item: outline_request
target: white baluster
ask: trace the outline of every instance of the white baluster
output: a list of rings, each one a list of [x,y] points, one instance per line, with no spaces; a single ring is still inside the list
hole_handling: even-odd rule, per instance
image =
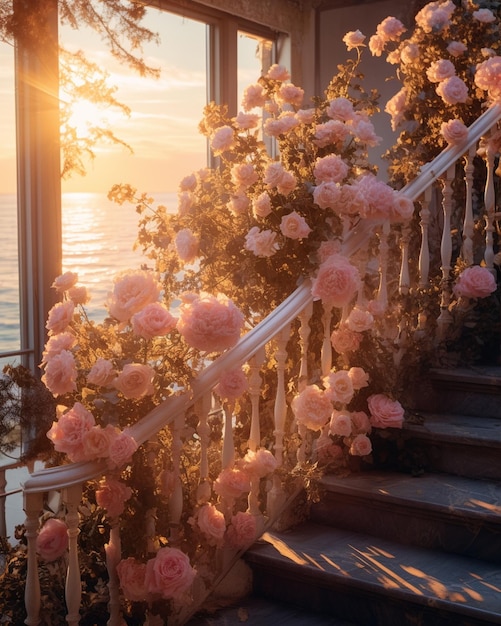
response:
[[[211,392],[207,392],[202,397],[197,408],[199,419],[197,430],[200,440],[200,473],[199,484],[197,490],[197,503],[202,504],[208,502],[211,495],[211,486],[209,480],[209,473],[208,450],[210,438],[210,427],[208,423],[208,418],[211,406]]]
[[[321,352],[321,368],[322,376],[327,376],[331,369],[332,365],[331,325],[332,315],[332,307],[325,308],[329,305],[324,305],[324,310],[322,318],[323,326],[323,340]]]
[[[223,407],[224,419],[223,438],[222,461],[222,469],[233,468],[235,456],[233,430],[233,413],[235,404],[234,401],[229,402],[225,400]]]
[[[473,245],[474,222],[473,211],[473,191],[474,161],[476,150],[475,145],[470,148],[468,153],[465,157],[465,183],[466,187],[465,212],[463,226],[463,236],[462,257],[468,265],[474,264]]]
[[[441,267],[442,271],[441,300],[441,312],[437,321],[438,327],[438,335],[439,339],[444,338],[447,328],[451,322],[451,315],[449,310],[449,306],[451,298],[451,292],[450,277],[452,253],[451,219],[452,209],[452,184],[455,174],[455,165],[448,169],[443,180],[443,228],[441,244]]]
[[[109,579],[108,583],[109,597],[108,607],[109,615],[107,626],[120,626],[123,622],[120,609],[120,595],[119,580],[116,568],[121,559],[121,544],[119,523],[119,519],[113,519],[111,523],[109,543],[105,545],[106,562]]]
[[[156,533],[157,507],[153,507],[145,511],[145,530],[147,542],[147,549],[148,553],[152,553],[156,551],[155,539]],[[159,446],[158,441],[151,440],[147,442],[147,462],[150,469],[154,476],[157,455]]]
[[[433,191],[433,187],[431,185],[427,187],[421,200],[421,206],[422,206],[420,214],[421,222],[421,234],[422,232],[421,245],[419,259],[419,287],[424,290],[428,285],[430,261],[429,242],[430,205]]]
[[[309,339],[311,332],[310,321],[313,310],[313,302],[310,302],[302,311],[299,316],[300,324],[299,332],[301,356],[298,383],[298,391],[301,392],[307,384],[308,380],[308,355]],[[329,347],[330,345],[330,336],[329,338]]]
[[[486,228],[485,241],[485,250],[484,259],[486,267],[492,270],[494,257],[493,242],[493,233],[495,229],[494,223],[495,203],[494,176],[494,161],[495,153],[489,142],[487,144],[485,158],[486,161],[487,175],[484,194]]]
[[[26,530],[25,535],[27,539],[27,570],[25,588],[25,605],[27,616],[24,623],[29,626],[36,626],[39,624],[40,602],[40,585],[38,573],[38,563],[36,549],[36,539],[38,534],[39,520],[43,502],[42,493],[24,493],[24,510],[26,514],[25,526]]]
[[[175,545],[179,542],[179,526],[181,518],[183,505],[183,492],[182,483],[180,477],[180,464],[182,445],[181,433],[184,425],[184,415],[181,415],[176,418],[171,426],[172,438],[172,456],[173,478],[173,490],[169,502],[170,526],[170,542]]]
[[[69,545],[68,566],[65,590],[65,596],[67,611],[66,620],[69,626],[78,626],[80,619],[81,591],[81,579],[78,555],[79,515],[78,508],[81,500],[82,490],[82,486],[78,484],[65,489],[64,496],[64,500],[66,507],[66,522],[68,529]]]
[[[390,230],[390,226],[388,222],[385,222],[382,227],[382,231],[380,235],[380,243],[379,247],[380,257],[380,278],[377,296],[377,301],[386,309],[388,303],[387,280],[388,256],[389,248],[388,239]]]
[[[401,251],[401,266],[399,282],[399,290],[400,294],[407,295],[409,290],[410,285],[409,264],[409,252],[410,230],[409,226],[404,226],[402,230],[401,245],[400,243]]]
[[[255,451],[259,446],[261,441],[260,428],[260,420],[259,405],[262,381],[260,372],[265,356],[264,346],[259,352],[252,356],[249,362],[249,395],[251,403],[251,422],[248,446],[250,450]]]

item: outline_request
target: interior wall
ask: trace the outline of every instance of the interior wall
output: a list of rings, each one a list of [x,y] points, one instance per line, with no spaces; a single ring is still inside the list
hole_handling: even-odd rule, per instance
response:
[[[389,0],[382,0],[361,5],[327,10],[320,12],[318,22],[318,54],[317,93],[322,94],[331,79],[337,72],[337,65],[356,55],[355,51],[348,52],[342,39],[346,32],[360,30],[366,37],[365,44],[375,32],[378,23],[388,16],[394,16],[408,25],[410,21],[409,8],[408,4]],[[365,77],[365,88],[377,88],[381,96],[380,102],[381,112],[375,115],[373,119],[377,134],[384,139],[378,147],[371,149],[371,161],[379,167],[381,177],[385,178],[387,164],[379,156],[396,141],[396,134],[391,130],[389,114],[384,113],[385,103],[402,87],[398,81],[386,80],[394,74],[395,67],[387,63],[384,56],[374,58],[366,47],[360,69]]]

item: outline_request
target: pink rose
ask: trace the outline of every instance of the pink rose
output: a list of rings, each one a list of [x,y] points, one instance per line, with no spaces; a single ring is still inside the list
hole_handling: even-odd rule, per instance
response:
[[[472,13],[473,17],[478,21],[482,23],[491,23],[496,21],[496,17],[490,9],[482,8],[477,10]]]
[[[231,546],[236,549],[244,548],[251,545],[257,538],[257,525],[255,516],[247,512],[239,512],[231,518],[231,524],[228,529],[227,534],[228,541]]]
[[[137,443],[131,435],[125,430],[122,432],[115,430],[113,437],[111,439],[109,449],[109,456],[110,466],[113,468],[119,468],[131,462],[131,460],[134,453],[138,447]]]
[[[83,440],[85,433],[91,429],[95,424],[94,416],[80,403],[76,402],[72,408],[64,413],[59,414],[58,421],[53,423],[46,436],[53,442],[55,450],[67,454],[71,461],[76,462],[85,459],[83,444]]]
[[[376,134],[374,126],[370,121],[357,117],[355,117],[352,123],[357,140],[362,143],[369,147],[373,147],[377,146],[381,142],[382,138]]]
[[[180,181],[179,186],[179,191],[195,191],[197,184],[197,180],[196,176],[193,172],[192,174],[186,176]]]
[[[267,95],[265,90],[263,86],[257,83],[248,86],[244,91],[242,105],[245,111],[248,111],[256,107],[264,107],[267,99]]]
[[[115,278],[113,291],[109,299],[108,303],[110,315],[122,322],[128,321],[130,317],[142,309],[147,305],[158,300],[162,287],[154,276],[152,272],[144,270],[122,272]]]
[[[231,167],[231,178],[238,190],[246,190],[258,180],[258,175],[251,163],[237,163]]]
[[[364,41],[366,37],[359,29],[355,31],[350,31],[346,33],[342,39],[346,46],[348,51],[361,47],[365,47]]]
[[[180,216],[184,216],[188,213],[194,202],[194,197],[192,193],[188,191],[183,191],[178,194],[178,205],[177,209]]]
[[[284,172],[277,186],[278,193],[286,196],[290,194],[297,186],[297,182],[295,176],[291,172],[285,171]]]
[[[362,217],[375,220],[387,220],[393,216],[393,210],[395,199],[395,191],[387,184],[383,181],[378,180],[374,175],[366,174],[357,182],[357,188],[364,196],[365,200],[364,213],[361,213]]]
[[[199,245],[199,240],[190,229],[186,228],[181,230],[176,234],[175,241],[175,245],[178,256],[184,263],[192,263],[198,255]]]
[[[374,323],[374,318],[372,314],[367,310],[357,306],[352,309],[347,318],[346,323],[347,327],[352,331],[357,332],[363,332],[371,329]]]
[[[179,549],[170,547],[166,547],[159,549],[154,559],[150,559],[146,564],[145,586],[149,593],[161,595],[165,599],[174,599],[178,598],[186,592],[191,586],[196,575],[196,571],[192,568],[188,556]]]
[[[167,308],[161,302],[155,302],[145,306],[142,310],[132,316],[131,321],[132,329],[135,334],[148,340],[154,337],[166,335],[176,327],[177,319],[171,315]]]
[[[117,574],[119,578],[120,586],[127,600],[134,602],[146,601],[148,592],[145,584],[146,568],[146,564],[136,561],[134,558],[130,557],[119,562],[116,567]]]
[[[324,157],[317,158],[313,172],[316,184],[324,182],[330,182],[339,183],[348,175],[349,168],[343,159],[337,155],[332,154]]]
[[[261,448],[256,451],[248,450],[243,460],[243,467],[245,471],[260,478],[264,477],[276,470],[279,464],[276,458],[271,451]]]
[[[286,135],[300,123],[293,112],[289,111],[280,114],[279,118],[267,118],[264,124],[264,130],[267,135],[271,137],[278,137],[281,135]]]
[[[255,217],[261,218],[265,218],[271,213],[272,209],[270,195],[266,192],[262,192],[253,202],[253,212]]]
[[[282,217],[280,225],[280,231],[284,236],[294,240],[307,238],[311,230],[304,217],[299,214],[295,211],[294,211]]]
[[[222,470],[214,483],[214,491],[223,498],[237,498],[250,491],[250,477],[248,473],[242,469],[236,468],[227,468]]]
[[[362,367],[352,367],[347,371],[351,379],[354,390],[358,390],[368,386],[369,376]]]
[[[85,459],[92,459],[105,458],[109,456],[109,452],[110,444],[115,434],[114,426],[108,425],[104,428],[97,425],[84,433],[83,438],[83,454]]]
[[[438,83],[455,75],[456,73],[455,67],[451,61],[443,59],[435,60],[426,71],[426,74],[430,82]]]
[[[87,382],[98,386],[107,387],[111,387],[116,376],[117,375],[112,363],[108,360],[103,358],[98,358],[97,360],[91,368],[87,377]]]
[[[331,371],[328,375],[324,377],[323,381],[326,388],[325,393],[333,402],[337,402],[343,404],[347,404],[353,399],[354,391],[352,380],[347,370],[340,370],[338,371]]]
[[[338,411],[333,411],[330,422],[329,429],[329,433],[334,436],[343,437],[347,437],[351,435],[352,429],[350,414],[346,412]]]
[[[314,122],[315,116],[315,109],[312,108],[308,109],[302,109],[298,110],[295,114],[297,120],[302,124],[310,124]]]
[[[286,83],[281,85],[277,93],[278,100],[283,103],[289,104],[295,107],[300,107],[302,103],[304,96],[304,90],[301,88],[290,83]]]
[[[152,381],[155,374],[155,370],[147,364],[130,363],[125,365],[122,371],[118,375],[113,382],[115,388],[121,392],[125,398],[132,399],[138,399],[144,396],[154,394],[154,387]]]
[[[59,292],[64,292],[75,286],[78,281],[78,274],[68,271],[61,275],[56,278],[51,286]]]
[[[369,455],[372,451],[372,447],[371,440],[364,434],[357,434],[351,443],[350,447],[349,452],[352,456],[365,456]]]
[[[448,0],[445,2],[430,2],[427,4],[416,14],[415,18],[416,24],[422,28],[424,32],[429,33],[433,32],[437,33],[441,31],[449,25],[451,17],[455,9],[455,5],[452,0]]]
[[[316,385],[312,384],[307,386],[297,395],[293,399],[291,405],[294,415],[298,423],[311,430],[319,431],[326,425],[330,418],[333,408],[332,403],[328,394]]]
[[[85,305],[90,299],[90,295],[86,287],[82,285],[82,286],[77,285],[72,287],[68,291],[68,296],[75,306],[80,305]]]
[[[320,463],[327,464],[338,461],[342,461],[344,457],[343,447],[334,442],[329,435],[322,433],[316,440],[314,443],[315,452]]]
[[[363,411],[355,411],[351,413],[352,429],[352,434],[368,434],[371,432],[372,428],[368,415]]]
[[[360,287],[360,276],[357,268],[350,264],[349,260],[341,255],[333,255],[321,264],[312,285],[312,294],[315,301],[320,299],[326,304],[336,307],[343,307],[351,301]]]
[[[211,540],[217,544],[221,543],[224,537],[226,530],[226,526],[224,514],[211,504],[204,504],[199,510],[197,516],[197,523],[200,530],[207,539]]]
[[[466,45],[462,42],[458,41],[452,41],[447,47],[447,51],[448,51],[450,55],[456,58],[463,55],[467,50],[468,49]]]
[[[376,29],[376,33],[386,41],[398,41],[403,33],[407,30],[401,21],[394,17],[390,16],[384,19],[381,23],[379,23]]]
[[[497,289],[496,279],[488,268],[476,265],[467,268],[461,272],[454,287],[454,292],[456,296],[463,296],[469,298],[484,298],[488,296]]]
[[[341,188],[341,192],[338,201],[333,207],[340,215],[362,215],[367,213],[367,203],[364,195],[356,183],[352,185],[343,185]]]
[[[59,354],[64,350],[69,352],[76,342],[76,338],[72,333],[64,332],[59,334],[50,336],[45,346],[44,352],[43,352],[41,365],[45,364],[58,354]]]
[[[213,151],[216,155],[232,149],[235,144],[235,140],[234,131],[231,126],[226,125],[216,129],[212,137],[211,143],[211,147]]]
[[[62,520],[55,518],[51,518],[46,521],[38,535],[36,541],[36,549],[41,558],[45,561],[50,562],[55,560],[62,556],[66,551],[68,547],[68,541],[67,526]]]
[[[468,88],[462,79],[456,76],[453,76],[439,83],[436,89],[437,94],[439,95],[446,104],[452,105],[466,102],[468,98]]]
[[[250,202],[249,198],[243,193],[237,193],[231,197],[230,201],[228,205],[229,210],[236,216],[241,215],[247,212],[249,208]]]
[[[315,136],[314,143],[319,147],[325,147],[330,145],[339,146],[351,135],[351,131],[343,121],[333,119],[322,124],[318,124],[315,129]]]
[[[404,116],[407,105],[407,99],[408,95],[406,89],[403,88],[387,101],[384,111],[391,116],[391,127],[394,132],[404,119]]]
[[[420,50],[418,44],[414,43],[407,43],[402,49],[400,55],[401,60],[404,65],[410,65],[420,58]]]
[[[371,36],[369,40],[369,49],[372,55],[377,57],[381,56],[387,42],[385,40],[381,35],[377,34]]]
[[[322,182],[322,183],[313,188],[313,200],[321,209],[325,209],[329,208],[333,209],[337,208],[341,195],[341,189],[337,183],[333,182]]]
[[[280,247],[278,242],[276,241],[277,233],[269,229],[261,230],[256,226],[250,229],[245,238],[245,243],[244,247],[258,257],[270,257],[274,255]]]
[[[282,65],[277,64],[273,64],[268,70],[267,75],[270,79],[283,82],[290,79],[290,75],[287,69]]]
[[[64,332],[73,320],[75,304],[70,300],[57,303],[49,310],[46,326],[47,329],[51,335]]]
[[[187,343],[192,347],[205,352],[220,352],[234,346],[240,337],[244,322],[243,315],[233,302],[220,293],[218,296],[202,295],[194,299],[189,303],[184,303],[181,307],[181,313],[176,326]]]
[[[497,102],[501,101],[501,56],[494,56],[477,65],[474,81],[477,86],[481,89],[487,91],[490,100]]]
[[[77,372],[75,360],[73,354],[67,350],[62,350],[57,354],[53,355],[47,363],[45,367],[45,372],[42,377],[42,381],[49,390],[55,396],[62,395],[73,392],[77,389],[76,384]]]
[[[330,338],[331,344],[335,351],[339,354],[344,354],[348,352],[353,352],[359,349],[362,338],[362,334],[352,331],[348,327],[343,327],[333,331]]]
[[[240,111],[234,119],[235,124],[239,130],[247,130],[255,128],[258,126],[259,119],[259,115],[255,114],[245,113]]]
[[[273,162],[267,165],[265,171],[263,180],[266,185],[271,188],[278,186],[283,177],[285,170],[281,162]]]
[[[95,493],[97,505],[105,509],[108,517],[113,518],[120,516],[123,512],[125,507],[125,502],[132,496],[132,490],[124,483],[115,479],[108,477],[100,481],[99,486]]]
[[[223,372],[220,377],[219,383],[214,388],[214,392],[223,399],[229,400],[233,400],[242,396],[248,390],[248,380],[244,371],[240,368],[234,370]]]
[[[352,119],[354,112],[353,104],[351,100],[347,98],[343,97],[338,97],[330,101],[326,111],[329,118],[340,121],[345,122]]]
[[[457,119],[453,119],[448,121],[441,124],[441,133],[447,143],[452,145],[456,144],[461,143],[467,139],[468,135],[468,129],[461,120]]]
[[[411,219],[414,213],[414,202],[410,199],[398,191],[394,191],[393,196],[393,203],[389,210],[388,218],[391,223],[407,222]]]
[[[370,415],[370,421],[372,425],[377,428],[402,428],[404,416],[404,409],[398,401],[394,400],[383,394],[373,394],[367,399]]]

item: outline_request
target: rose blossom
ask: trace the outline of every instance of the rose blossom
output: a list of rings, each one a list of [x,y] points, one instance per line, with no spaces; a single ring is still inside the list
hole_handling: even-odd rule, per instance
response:
[[[405,222],[411,219],[414,213],[414,202],[409,198],[398,191],[393,191],[393,203],[390,208],[388,217],[390,222],[393,223]]]
[[[339,354],[343,354],[356,351],[359,347],[362,339],[362,335],[347,328],[343,327],[333,331],[330,338],[331,344],[335,351]]]
[[[419,59],[420,53],[419,46],[414,43],[407,43],[402,49],[400,55],[401,61],[404,65],[408,65]]]
[[[108,304],[110,315],[122,322],[128,321],[133,314],[139,311],[147,305],[158,300],[162,287],[150,271],[143,270],[129,271],[121,272],[115,279],[113,291],[109,297]]]
[[[66,291],[75,286],[78,281],[78,274],[70,271],[67,271],[61,275],[56,278],[52,284],[51,287],[55,289],[60,293]]]
[[[346,258],[341,255],[333,255],[321,264],[312,285],[312,295],[315,300],[321,299],[323,302],[335,307],[342,307],[350,302],[359,288],[360,284],[360,276],[357,268],[352,265]]]
[[[194,191],[197,185],[197,180],[196,176],[193,172],[192,174],[186,176],[180,181],[179,186],[179,191]]]
[[[73,407],[64,413],[59,414],[57,422],[53,422],[51,427],[47,433],[47,437],[52,441],[56,451],[66,453],[70,459],[75,462],[84,459],[83,440],[85,433],[91,429],[95,424],[94,416],[80,403],[76,402]]]
[[[46,364],[45,368],[45,372],[42,377],[42,381],[50,392],[55,396],[62,395],[73,392],[77,389],[76,385],[77,371],[75,360],[73,354],[67,350],[62,350],[57,354],[53,355]]]
[[[456,71],[454,66],[452,62],[448,60],[442,59],[434,61],[426,71],[426,74],[430,82],[440,82],[455,75]]]
[[[345,34],[342,40],[345,44],[348,51],[350,51],[359,47],[365,47],[364,41],[366,37],[359,29],[355,31],[350,31]]]
[[[58,354],[64,350],[69,351],[75,345],[76,339],[74,335],[68,332],[64,332],[59,334],[50,336],[46,342],[44,352],[43,350],[41,365],[45,364]]]
[[[272,209],[270,195],[266,192],[262,192],[253,202],[253,212],[255,217],[265,218],[271,213]]]
[[[488,268],[476,265],[464,269],[459,276],[454,287],[454,292],[456,296],[463,296],[469,298],[484,298],[488,296],[497,289],[496,279]]]
[[[234,346],[237,342],[244,324],[244,316],[231,300],[219,293],[217,297],[206,294],[202,294],[188,303],[183,303],[177,325],[179,331],[185,340],[191,347],[208,352],[220,352]]]
[[[387,102],[384,110],[391,116],[391,127],[394,132],[403,120],[407,102],[407,92],[405,88],[402,88],[391,98]]]
[[[211,504],[204,504],[199,510],[197,516],[197,524],[202,534],[208,539],[213,541],[218,544],[222,542],[226,530],[226,526],[224,514]]]
[[[338,402],[342,404],[348,404],[352,399],[354,394],[354,390],[352,381],[348,371],[344,370],[340,370],[338,371],[331,371],[328,375],[324,377],[323,381],[326,388],[325,393],[333,402]]]
[[[97,505],[105,509],[109,518],[115,518],[123,513],[126,501],[132,496],[132,490],[126,484],[121,481],[107,477],[99,482],[99,487],[95,493],[96,501]]]
[[[352,441],[349,449],[349,453],[353,456],[365,456],[369,455],[372,451],[372,445],[370,439],[364,434],[358,434]]]
[[[449,25],[451,17],[455,9],[455,3],[451,0],[447,0],[447,2],[430,2],[416,14],[415,18],[416,24],[422,28],[424,32],[429,33],[433,32],[437,33],[441,31]]]
[[[87,377],[87,382],[99,386],[108,387],[112,386],[113,381],[117,375],[112,363],[108,360],[103,358],[98,358],[97,360],[91,368]]]
[[[146,601],[148,593],[145,584],[146,564],[138,561],[131,557],[120,561],[116,567],[116,571],[119,578],[120,586],[127,600],[134,602]]]
[[[354,110],[352,101],[347,98],[343,97],[338,97],[328,102],[329,104],[326,110],[327,115],[332,119],[337,120],[344,122],[351,120],[354,114]]]
[[[175,245],[178,256],[184,263],[192,263],[198,255],[199,245],[199,240],[190,229],[184,228],[177,232],[175,239]]]
[[[134,453],[138,447],[137,443],[132,436],[128,434],[127,429],[121,432],[116,428],[110,442],[109,453],[109,459],[111,467],[119,468],[130,462]]]
[[[384,50],[385,46],[385,40],[381,35],[377,34],[370,37],[369,42],[369,49],[372,55],[377,57],[381,56]]]
[[[392,211],[395,199],[395,192],[390,186],[383,181],[378,180],[373,174],[366,174],[358,182],[357,186],[359,191],[364,195],[365,201],[364,212],[361,217],[377,220],[388,220],[392,215]]]
[[[191,586],[196,575],[196,571],[192,568],[188,556],[179,549],[170,547],[165,547],[158,550],[155,558],[151,559],[146,563],[145,586],[149,593],[161,595],[165,599],[173,599],[177,598],[187,591]]]
[[[347,371],[351,379],[354,391],[368,386],[369,376],[362,367],[352,367]]]
[[[339,411],[334,411],[331,417],[329,428],[329,433],[335,436],[346,437],[350,436],[352,430],[350,414]]]
[[[351,413],[352,429],[352,434],[369,434],[372,429],[370,421],[368,415],[363,411],[355,411]]]
[[[285,171],[277,185],[277,190],[279,194],[287,195],[296,188],[297,182],[295,176],[291,172]]]
[[[295,211],[294,211],[282,217],[280,225],[280,230],[284,236],[294,240],[307,238],[311,230],[304,217],[300,215]]]
[[[49,310],[46,327],[50,335],[57,334],[64,332],[73,320],[75,305],[71,300],[57,303]]]
[[[251,544],[257,537],[257,530],[256,517],[248,512],[237,512],[231,519],[231,524],[228,529],[227,536],[229,544],[234,548],[238,549],[243,548]]]
[[[342,461],[344,454],[343,449],[339,444],[335,443],[328,434],[323,433],[314,441],[314,449],[320,463],[327,464],[337,460]]]
[[[222,470],[214,483],[214,492],[223,498],[237,498],[244,494],[249,492],[251,487],[250,482],[250,477],[248,473],[242,469],[236,468],[227,468]]]
[[[473,17],[478,21],[482,23],[491,23],[496,21],[496,17],[490,9],[482,8],[477,10],[472,13]]]
[[[154,337],[166,335],[175,328],[177,321],[163,304],[159,302],[155,302],[145,306],[142,310],[132,316],[131,323],[134,334],[148,340]]]
[[[257,127],[259,120],[259,115],[255,114],[247,113],[240,111],[234,119],[235,124],[239,130],[247,130],[252,129]]]
[[[351,123],[352,123],[357,140],[369,147],[375,147],[381,142],[382,138],[375,133],[375,129],[372,123],[368,120],[366,120],[359,116],[355,116]]]
[[[295,114],[297,120],[302,124],[312,124],[315,118],[316,112],[314,108],[309,109],[302,109],[298,110]]]
[[[488,92],[488,95],[490,99],[497,102],[501,101],[501,56],[494,56],[489,58],[476,66],[475,83],[478,87]]]
[[[270,188],[277,187],[282,179],[284,174],[285,170],[282,163],[278,161],[268,164],[265,170],[263,179],[265,184]]]
[[[315,139],[312,141],[319,147],[325,147],[329,145],[339,146],[341,144],[351,135],[350,130],[345,123],[339,120],[334,120],[334,119],[318,125],[315,128]]]
[[[277,96],[279,101],[287,103],[293,106],[297,107],[301,106],[304,96],[304,90],[290,83],[285,83],[287,84],[282,84],[278,91]]]
[[[342,158],[337,155],[332,154],[327,156],[319,158],[316,160],[313,172],[317,185],[323,182],[329,182],[340,183],[346,176],[348,174],[349,168]]]
[[[453,119],[448,121],[441,124],[441,133],[444,138],[448,144],[456,144],[461,143],[468,138],[468,129],[461,120],[457,119]]]
[[[244,213],[248,210],[250,203],[249,198],[243,193],[237,193],[231,197],[230,201],[228,206],[231,212],[236,216],[240,215]]]
[[[370,421],[372,425],[377,428],[402,428],[404,416],[404,409],[398,401],[394,400],[383,394],[373,394],[367,399],[370,415]]]
[[[265,230],[261,231],[256,225],[248,232],[245,238],[245,249],[251,251],[255,256],[262,257],[270,257],[274,255],[279,248],[279,244],[276,241],[277,233],[271,230]]]
[[[189,191],[183,191],[178,194],[178,205],[177,209],[180,216],[183,216],[187,214],[192,206],[193,206],[194,198],[193,194]]]
[[[265,90],[263,86],[257,83],[248,86],[244,91],[242,105],[245,111],[248,111],[256,107],[262,107],[266,104],[267,95]]]
[[[447,47],[447,51],[448,51],[450,55],[456,58],[462,55],[467,51],[467,47],[463,42],[457,41],[452,41]]]
[[[360,308],[356,305],[351,311],[346,321],[346,324],[349,329],[355,332],[363,332],[368,330],[372,327],[374,322],[374,318],[372,314],[368,311]]]
[[[457,76],[453,76],[439,83],[436,89],[437,94],[439,95],[446,104],[452,105],[466,102],[468,98],[468,88],[464,81]]]
[[[227,125],[225,125],[216,129],[213,134],[211,142],[211,147],[216,155],[230,150],[234,147],[235,143],[234,131],[232,127]]]
[[[67,293],[70,300],[76,305],[85,305],[90,299],[90,295],[86,286],[81,285],[77,285],[70,288]]]
[[[269,67],[267,74],[267,77],[273,80],[281,81],[285,81],[290,79],[290,75],[286,67],[278,64],[274,64]]]
[[[220,377],[218,384],[214,388],[214,392],[223,399],[227,399],[232,400],[238,398],[243,395],[248,388],[248,380],[244,371],[240,368],[229,371],[223,372]]]
[[[238,163],[232,166],[231,171],[231,178],[236,187],[240,190],[246,190],[258,180],[258,176],[252,164],[243,162],[245,163]]]
[[[376,29],[376,33],[385,41],[398,41],[403,33],[407,30],[401,21],[394,17],[390,16],[384,19],[381,23],[379,23]]]
[[[268,118],[264,124],[264,132],[271,137],[278,137],[281,135],[285,135],[300,124],[293,111],[287,111],[280,114],[278,118]]]
[[[311,430],[318,431],[322,429],[330,419],[332,408],[332,404],[328,395],[316,385],[312,384],[307,386],[297,395],[292,400],[291,407],[298,423]]]
[[[367,203],[364,195],[358,187],[357,183],[350,185],[342,185],[340,189],[341,192],[337,202],[333,208],[341,215],[350,215],[365,214],[367,210]]]
[[[262,478],[275,471],[279,464],[278,461],[272,452],[264,448],[260,448],[256,451],[248,450],[243,460],[243,469],[250,474]]]
[[[67,550],[69,541],[66,524],[61,520],[57,518],[50,518],[45,522],[36,539],[36,550],[43,560],[49,562],[53,561],[62,556]]]
[[[125,398],[132,399],[138,399],[144,396],[154,394],[154,388],[152,382],[155,372],[151,366],[144,364],[132,363],[128,363],[118,375],[113,382],[114,386],[123,394]]]

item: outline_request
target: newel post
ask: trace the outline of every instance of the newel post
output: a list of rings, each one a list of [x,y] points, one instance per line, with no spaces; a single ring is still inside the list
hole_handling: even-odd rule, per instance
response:
[[[82,485],[78,484],[66,488],[64,494],[64,499],[66,506],[66,523],[68,528],[69,546],[68,566],[65,590],[65,595],[67,610],[67,615],[66,620],[69,626],[78,626],[80,619],[81,591],[81,578],[78,554],[79,516],[78,507],[81,501],[82,491]]]
[[[40,585],[38,573],[38,562],[36,550],[36,541],[38,534],[39,522],[39,518],[43,503],[43,493],[24,493],[24,510],[26,514],[26,518],[25,522],[27,543],[27,569],[25,589],[25,605],[27,616],[24,623],[29,626],[37,626],[39,623],[40,605]]]

